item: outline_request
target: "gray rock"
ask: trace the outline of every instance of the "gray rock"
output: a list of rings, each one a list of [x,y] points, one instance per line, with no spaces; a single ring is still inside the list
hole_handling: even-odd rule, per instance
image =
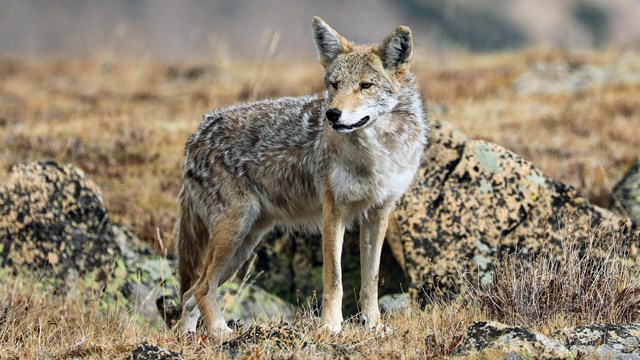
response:
[[[552,359],[566,359],[571,356],[570,352],[561,344],[543,335],[528,328],[516,326],[510,326],[495,322],[475,322],[468,328],[466,337],[458,347],[453,351],[452,356],[455,357],[472,355],[489,349],[496,350],[502,353],[507,357],[511,359],[529,358]]]
[[[410,314],[411,310],[411,299],[409,293],[402,293],[400,294],[388,294],[383,296],[379,298],[379,305],[381,313],[401,313]]]
[[[631,219],[636,225],[640,225],[640,157],[638,157],[629,170],[620,181],[613,189],[613,207],[617,208],[625,215],[631,218]]]
[[[282,321],[289,322],[293,321],[294,311],[293,305],[284,301],[277,296],[268,292],[257,286],[247,284],[243,286],[235,282],[228,282],[219,287],[219,305],[227,319],[239,319],[248,324],[252,324],[256,321]]]
[[[291,304],[257,286],[250,284],[241,284],[233,280],[222,285],[218,289],[218,302],[224,315],[227,320],[244,324],[251,325],[258,321],[278,321],[293,322],[295,311],[295,307]],[[157,307],[157,311],[165,321],[168,327],[172,327],[179,318],[181,313],[181,301],[174,288],[170,294],[165,294],[157,298],[155,303]]]

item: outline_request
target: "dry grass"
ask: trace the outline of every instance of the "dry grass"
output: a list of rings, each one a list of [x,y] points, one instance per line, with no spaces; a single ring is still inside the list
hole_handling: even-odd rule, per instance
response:
[[[433,304],[422,310],[414,307],[411,311],[412,315],[398,314],[385,317],[385,323],[395,330],[394,334],[385,336],[363,332],[355,320],[348,321],[342,333],[331,337],[317,330],[319,320],[302,310],[291,328],[300,337],[293,342],[284,344],[268,341],[242,343],[237,349],[221,347],[215,340],[200,336],[195,342],[177,338],[169,330],[148,328],[137,325],[135,315],[124,311],[115,304],[106,305],[98,293],[79,284],[74,292],[66,295],[56,295],[37,289],[32,282],[17,279],[0,284],[0,358],[123,358],[136,346],[145,341],[179,352],[186,358],[228,358],[232,352],[245,358],[323,358],[349,355],[350,359],[364,359],[372,357],[417,358],[443,357],[449,354],[461,340],[470,321],[479,320],[486,318],[477,308],[454,304]]]
[[[78,165],[102,188],[107,206],[116,220],[128,225],[142,238],[153,240],[158,226],[164,237],[168,236],[175,218],[175,205],[184,143],[206,112],[215,107],[258,98],[319,92],[322,88],[320,64],[307,59],[275,59],[259,62],[223,62],[187,61],[176,63],[157,62],[151,59],[131,60],[113,59],[107,55],[87,59],[0,59],[0,179],[4,178],[11,164],[49,158]],[[432,117],[450,121],[470,136],[496,142],[526,157],[553,178],[572,184],[598,205],[608,205],[611,189],[629,166],[640,148],[640,137],[633,135],[640,122],[638,93],[640,84],[617,83],[573,93],[554,95],[519,95],[513,88],[521,73],[541,62],[602,65],[613,63],[624,55],[619,53],[568,54],[549,50],[533,50],[524,52],[483,55],[454,54],[443,58],[417,56],[414,64],[422,89],[432,108]],[[640,55],[624,54],[631,64],[640,64]]]
[[[536,256],[517,253],[507,255],[498,263],[491,283],[478,285],[470,281],[466,281],[467,297],[486,312],[490,318],[507,324],[531,327],[542,332],[551,333],[550,329],[554,330],[562,327],[604,323],[628,323],[640,320],[640,277],[639,270],[622,239],[605,240],[608,236],[604,232],[612,230],[594,229],[588,242],[573,238],[571,226],[566,229],[567,235],[558,248],[555,244],[545,244]],[[610,246],[602,244],[606,241]]]
[[[496,265],[493,284],[479,288],[471,286],[457,300],[447,301],[435,299],[423,309],[413,305],[405,312],[384,315],[384,323],[395,331],[389,334],[363,332],[355,318],[347,319],[343,332],[334,337],[318,331],[318,317],[305,306],[299,309],[295,321],[287,326],[289,337],[255,337],[254,333],[245,333],[237,344],[224,346],[200,332],[196,339],[188,340],[176,337],[170,330],[141,325],[136,314],[123,309],[118,303],[103,296],[98,285],[79,281],[71,286],[69,293],[61,294],[47,290],[35,280],[3,274],[0,284],[0,358],[124,358],[139,344],[146,341],[180,353],[186,358],[325,358],[348,357],[354,359],[385,358],[446,358],[464,339],[468,325],[475,321],[495,320],[510,324],[531,327],[549,336],[564,327],[606,322],[619,323],[640,321],[640,278],[628,261],[627,254],[615,247],[607,253],[591,252],[589,245],[574,243],[568,237],[561,253],[544,251],[536,258],[508,256]],[[502,354],[493,351],[477,354],[478,358],[489,359]],[[236,331],[236,335],[242,334],[248,329],[246,325]],[[271,324],[277,326],[277,319]]]
[[[321,66],[312,60],[274,59],[260,63],[187,61],[179,63],[162,63],[151,59],[127,60],[98,56],[88,59],[0,59],[0,182],[12,164],[49,158],[78,165],[100,186],[112,218],[125,224],[141,237],[152,242],[159,227],[163,239],[169,237],[174,218],[184,142],[200,121],[202,114],[215,107],[258,98],[321,92]],[[423,91],[432,106],[432,117],[450,121],[470,136],[491,140],[527,157],[551,177],[572,184],[594,202],[607,206],[611,189],[638,153],[640,139],[634,131],[640,124],[639,84],[616,83],[560,95],[521,95],[513,90],[519,75],[540,61],[606,65],[623,55],[617,52],[570,54],[547,50],[533,50],[524,52],[483,55],[454,54],[441,59],[417,55],[414,66]],[[577,252],[569,245],[562,266],[544,256],[530,262],[507,257],[497,270],[494,287],[473,293],[476,301],[462,301],[451,304],[437,301],[423,310],[414,308],[411,314],[390,315],[385,322],[396,330],[392,336],[375,337],[348,323],[341,335],[331,339],[317,332],[315,318],[303,313],[293,327],[307,336],[314,346],[279,348],[260,343],[241,349],[248,358],[269,357],[327,358],[349,354],[353,358],[389,357],[404,358],[444,357],[453,350],[472,321],[490,318],[533,326],[547,334],[566,324],[583,324],[591,321],[638,320],[638,279],[613,252],[603,261],[576,258]],[[178,340],[166,330],[139,327],[136,316],[100,299],[95,290],[78,285],[75,292],[63,295],[47,292],[25,279],[2,276],[0,280],[0,358],[66,358],[77,357],[120,358],[144,340],[181,352],[187,357],[229,357],[212,341],[194,344]],[[627,54],[633,62],[640,64],[640,54]],[[551,321],[541,323],[539,315]]]

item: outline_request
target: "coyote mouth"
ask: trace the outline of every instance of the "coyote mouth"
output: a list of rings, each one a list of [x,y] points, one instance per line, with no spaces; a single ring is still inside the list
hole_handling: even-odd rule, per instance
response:
[[[366,116],[361,119],[361,120],[354,124],[350,125],[336,124],[332,125],[333,129],[339,132],[346,132],[359,128],[363,126],[370,120],[370,116]]]

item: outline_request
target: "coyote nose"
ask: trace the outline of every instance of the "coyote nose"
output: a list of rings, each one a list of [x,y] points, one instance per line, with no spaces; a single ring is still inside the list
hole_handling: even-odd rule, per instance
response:
[[[338,121],[340,117],[342,112],[339,109],[335,108],[331,108],[326,112],[326,116],[331,123],[334,124]]]

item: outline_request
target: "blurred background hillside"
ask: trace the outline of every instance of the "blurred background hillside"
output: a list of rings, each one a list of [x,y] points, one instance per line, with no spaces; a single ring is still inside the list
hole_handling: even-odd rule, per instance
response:
[[[1,0],[0,5],[0,55],[28,55],[63,54],[84,55],[102,52],[119,55],[175,58],[212,57],[261,57],[276,38],[278,54],[312,56],[314,51],[309,32],[311,15],[319,15],[351,38],[363,42],[377,41],[398,24],[403,23],[414,29],[417,47],[435,54],[456,50],[489,51],[545,45],[567,49],[600,48],[627,48],[640,46],[640,0],[401,0],[395,1],[373,0],[280,0],[276,1],[252,0],[223,1],[191,0]]]

